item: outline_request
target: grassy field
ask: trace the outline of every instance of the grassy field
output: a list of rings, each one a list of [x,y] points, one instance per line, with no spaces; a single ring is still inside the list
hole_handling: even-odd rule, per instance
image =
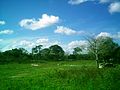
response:
[[[21,64],[15,64],[17,63],[10,64],[0,65],[0,90],[120,90],[120,67],[118,66],[115,68],[111,68],[97,69],[95,65],[95,61],[87,61],[83,60],[85,61],[70,61],[52,62],[37,63]]]

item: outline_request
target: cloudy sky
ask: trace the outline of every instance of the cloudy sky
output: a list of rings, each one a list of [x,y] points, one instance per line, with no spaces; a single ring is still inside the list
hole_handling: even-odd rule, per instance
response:
[[[62,46],[66,51],[71,49],[77,46],[81,46],[82,47],[86,46],[86,42],[85,37],[89,35],[104,36],[108,36],[113,37],[119,44],[120,38],[120,0],[0,0],[0,49],[4,51],[12,48],[16,48],[23,47],[29,50],[36,45],[42,44],[45,47],[49,47],[50,45],[57,44]]]

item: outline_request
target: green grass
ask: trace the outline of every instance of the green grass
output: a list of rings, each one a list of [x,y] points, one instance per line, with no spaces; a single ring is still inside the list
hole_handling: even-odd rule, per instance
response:
[[[31,64],[18,64],[14,63],[12,64],[0,65],[0,90],[119,90],[120,88],[120,68],[119,66],[115,68],[111,68],[97,69],[95,65],[95,61],[87,61],[83,60],[85,61],[70,61],[52,62],[38,63],[37,62],[38,66],[31,66]]]

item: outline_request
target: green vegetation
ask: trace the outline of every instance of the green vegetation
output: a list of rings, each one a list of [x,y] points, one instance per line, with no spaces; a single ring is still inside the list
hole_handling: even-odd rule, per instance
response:
[[[57,45],[53,45],[47,48],[43,48],[43,46],[41,45],[36,46],[32,48],[31,47],[31,52],[28,52],[26,49],[22,48],[16,48],[11,50],[3,51],[5,52],[0,52],[0,64],[11,63],[15,62],[20,63],[25,63],[36,62],[40,62],[45,60],[46,61],[61,61],[68,60],[66,61],[85,60],[96,60],[97,67],[99,67],[99,64],[102,63],[104,67],[106,64],[119,64],[120,62],[120,47],[113,39],[109,37],[105,37],[101,36],[102,37],[96,37],[90,38],[87,40],[88,46],[87,44],[86,48],[82,47],[77,47],[73,48],[73,52],[71,54],[67,54],[63,49],[61,46]],[[87,53],[83,53],[83,51],[85,52]]]
[[[96,60],[97,66],[98,68],[100,63],[103,63],[105,67],[106,62],[107,63],[111,64],[116,64],[120,63],[120,47],[112,38],[108,37],[104,37],[100,36],[102,37],[97,37],[89,38],[88,41],[88,46],[87,44],[86,48],[81,47],[77,47],[73,48],[73,52],[69,54],[66,53],[61,46],[57,45],[53,45],[47,48],[43,48],[43,46],[41,45],[36,46],[32,48],[31,47],[31,52],[28,52],[26,49],[22,48],[16,48],[11,50],[3,51],[5,52],[0,52],[0,64],[11,63],[15,62],[20,63],[26,63],[35,62],[33,61],[39,62],[43,60],[48,61],[62,61],[66,60],[67,61],[84,60]]]
[[[119,90],[120,86],[120,66],[118,66],[114,68],[109,68],[97,69],[94,61],[83,60],[79,61],[70,61],[44,62],[35,64],[35,63],[20,64],[14,63],[10,64],[0,65],[0,90]]]
[[[85,49],[80,47],[76,47],[73,49],[73,53],[69,54],[65,53],[61,46],[57,45],[53,45],[48,48],[42,48],[42,45],[40,45],[36,46],[31,49],[31,53],[29,52],[23,48],[16,48],[11,50],[3,51],[5,52],[0,52],[0,90],[119,90],[120,86],[120,68],[119,64],[120,62],[120,46],[116,43],[114,42],[112,38],[108,37],[100,37],[98,38],[94,38],[88,39],[88,45],[86,53],[81,53],[83,52],[81,51]],[[98,67],[102,69],[95,68]]]

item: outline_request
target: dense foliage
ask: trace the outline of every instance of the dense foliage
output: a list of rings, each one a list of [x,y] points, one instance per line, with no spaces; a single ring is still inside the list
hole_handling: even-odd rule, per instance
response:
[[[120,61],[119,55],[120,57],[119,49],[119,45],[115,42],[114,42],[112,38],[108,37],[106,37],[100,36],[102,37],[97,37],[89,39],[88,38],[89,45],[88,50],[89,48],[89,54],[90,52],[93,56],[94,54],[95,59],[97,63],[97,68],[99,65],[99,63],[119,63]]]

